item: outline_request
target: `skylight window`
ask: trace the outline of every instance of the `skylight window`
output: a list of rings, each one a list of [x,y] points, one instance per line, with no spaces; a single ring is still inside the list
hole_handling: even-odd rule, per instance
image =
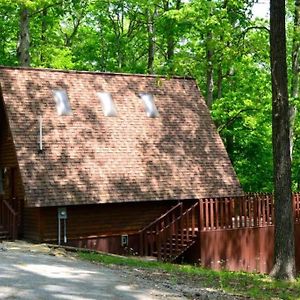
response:
[[[117,115],[117,111],[111,95],[110,93],[106,92],[99,92],[97,94],[100,100],[104,115],[108,117],[116,117]]]
[[[159,115],[158,111],[154,102],[154,99],[152,94],[145,93],[141,93],[140,96],[144,104],[144,106],[147,116],[151,118],[155,118],[159,116]]]
[[[72,114],[72,110],[69,101],[68,96],[65,90],[61,89],[63,90],[54,90],[53,92],[54,98],[56,105],[57,112],[59,116],[63,116],[70,115]]]

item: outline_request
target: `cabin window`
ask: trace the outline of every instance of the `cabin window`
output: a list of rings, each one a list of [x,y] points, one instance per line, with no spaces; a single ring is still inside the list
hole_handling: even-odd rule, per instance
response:
[[[0,194],[3,194],[4,192],[4,169],[0,168]]]
[[[57,112],[59,116],[71,115],[72,114],[72,110],[69,101],[68,96],[65,90],[54,90],[53,92],[54,98],[56,105]]]
[[[159,114],[155,104],[153,95],[151,94],[146,93],[142,93],[139,95],[142,100],[144,104],[144,106],[147,116],[151,118],[155,118],[159,116]]]
[[[107,92],[99,92],[97,94],[101,104],[104,116],[111,117],[115,117],[117,116],[117,112],[116,107],[112,98],[111,94]]]

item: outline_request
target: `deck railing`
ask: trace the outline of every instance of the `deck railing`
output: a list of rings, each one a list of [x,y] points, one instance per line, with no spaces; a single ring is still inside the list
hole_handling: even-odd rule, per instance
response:
[[[273,194],[261,193],[255,194],[247,194],[241,197],[215,198],[200,199],[200,229],[203,231],[241,228],[256,227],[264,227],[274,225],[274,205]],[[300,224],[300,193],[292,193],[292,199],[294,214],[294,224]]]
[[[209,230],[230,229],[250,227],[263,227],[271,225],[274,225],[274,209],[273,196],[270,194],[259,195],[259,194],[247,195],[242,197],[220,198],[200,199],[200,229],[205,231]]]
[[[9,203],[1,196],[0,197],[0,221],[1,221],[0,225],[2,225],[4,229],[8,231],[9,237],[14,241],[17,237],[17,214]]]
[[[294,220],[295,224],[300,224],[300,193],[294,193],[293,196],[293,202],[294,216]]]

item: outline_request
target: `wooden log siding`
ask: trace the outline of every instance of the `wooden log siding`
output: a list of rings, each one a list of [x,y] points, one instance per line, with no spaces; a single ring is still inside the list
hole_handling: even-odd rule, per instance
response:
[[[0,135],[0,167],[16,167],[18,164],[15,150],[11,133],[9,129],[8,124],[6,121],[6,117],[3,110],[0,106],[0,117],[1,121],[0,125],[1,130]]]
[[[22,212],[24,195],[24,191],[21,177],[20,173],[15,149],[12,136],[10,130],[6,117],[3,106],[0,98],[0,169],[6,168],[6,178],[4,184],[4,191],[3,200],[2,204],[8,203],[2,208],[6,210],[7,214],[0,219],[0,224],[7,223],[8,218],[16,218],[16,220],[10,222],[10,226],[14,223],[17,228],[10,229],[13,233],[15,239],[17,233],[20,238],[23,230],[22,225]],[[13,217],[11,216],[17,214]],[[11,213],[11,209],[13,210]]]
[[[85,239],[125,234],[132,234],[136,233],[142,228],[157,218],[166,211],[176,204],[174,201],[156,201],[155,203],[151,202],[127,203],[102,204],[98,205],[85,205],[71,206],[67,207],[68,218],[67,221],[67,234],[68,240],[77,239]],[[38,225],[41,231],[42,239],[44,241],[57,241],[57,207],[49,207],[45,208],[32,209],[38,211],[40,222]]]
[[[29,208],[25,207],[23,210],[23,220],[22,224],[23,228],[23,238],[27,240],[39,242],[43,241],[43,235],[41,217],[41,209],[39,208]]]
[[[0,102],[0,118],[1,122],[0,123],[0,168],[7,168],[9,171],[12,167],[15,169],[13,174],[14,188],[14,192],[15,196],[19,199],[24,199],[24,191],[21,177],[20,172],[18,167],[18,163],[15,149],[12,136],[8,126],[4,112],[3,107],[1,107],[1,100]],[[4,199],[10,202],[9,195],[10,193],[7,191],[5,191],[5,195],[6,195]],[[8,187],[3,187],[6,188]]]

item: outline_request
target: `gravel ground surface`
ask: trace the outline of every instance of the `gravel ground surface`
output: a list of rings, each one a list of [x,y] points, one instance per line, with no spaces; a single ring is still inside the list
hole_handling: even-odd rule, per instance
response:
[[[48,299],[70,299],[74,300],[85,299],[93,300],[98,299],[146,300],[153,299],[180,300],[178,299],[220,300],[246,299],[210,289],[202,288],[198,282],[185,282],[184,277],[180,283],[180,278],[175,281],[173,277],[167,273],[148,270],[117,266],[108,267],[79,260],[74,253],[65,251],[61,249],[52,249],[46,246],[17,241],[0,243],[0,299],[37,299],[41,300]]]

